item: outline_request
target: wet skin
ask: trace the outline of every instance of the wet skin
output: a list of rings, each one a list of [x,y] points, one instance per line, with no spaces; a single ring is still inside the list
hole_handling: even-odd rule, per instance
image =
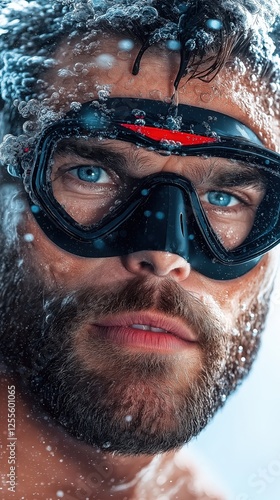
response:
[[[141,252],[124,257],[100,259],[82,259],[63,252],[52,244],[42,233],[30,214],[27,221],[29,231],[36,236],[32,245],[34,256],[44,267],[46,279],[55,280],[58,285],[70,290],[83,284],[93,282],[108,286],[113,282],[120,281],[139,275],[149,275],[158,279],[170,276],[186,290],[192,291],[222,313],[224,320],[230,327],[234,326],[236,317],[233,312],[238,316],[241,303],[248,307],[255,290],[260,289],[263,294],[270,285],[275,268],[274,251],[265,256],[257,267],[243,277],[223,282],[209,279],[191,270],[189,264],[177,255],[161,252]],[[135,48],[130,56],[119,51],[116,42],[105,40],[94,54],[97,59],[100,54],[108,54],[114,57],[114,64],[101,69],[96,66],[95,59],[87,54],[73,55],[73,44],[59,47],[56,56],[58,63],[57,67],[45,75],[45,80],[52,84],[48,91],[52,96],[50,102],[57,100],[58,90],[63,89],[55,106],[59,109],[69,110],[69,105],[72,101],[87,102],[91,93],[96,98],[96,89],[109,85],[111,97],[118,96],[164,99],[168,99],[173,93],[173,82],[178,66],[178,60],[172,52],[159,59],[158,54],[147,53],[142,62],[138,76],[131,76],[132,65],[137,49]],[[279,124],[276,117],[270,116],[266,93],[260,94],[260,87],[243,78],[235,78],[230,69],[222,71],[210,84],[195,80],[187,82],[183,79],[179,88],[179,102],[222,112],[239,120],[248,126],[261,137],[267,147],[276,150],[277,144],[274,138],[279,134]],[[158,172],[168,172],[183,173],[177,156],[165,158],[155,154],[142,152],[148,165],[140,175],[147,175]],[[88,74],[75,77],[74,67],[78,62],[87,65]],[[72,74],[68,77],[57,77],[60,68],[68,68]],[[50,252],[53,257],[51,263],[49,258]]]
[[[41,270],[47,283],[68,292],[90,285],[108,287],[143,276],[159,286],[167,278],[177,283],[183,290],[191,292],[214,312],[229,332],[234,328],[242,310],[249,309],[257,296],[260,303],[270,288],[275,274],[277,251],[273,251],[266,255],[254,269],[241,278],[225,282],[212,280],[192,270],[189,264],[178,255],[162,252],[148,251],[138,252],[127,256],[102,259],[85,259],[64,252],[49,241],[37,225],[31,213],[26,213],[20,230],[21,234],[30,233],[34,235],[33,243],[25,243],[26,259],[36,263],[36,267]],[[144,56],[139,75],[134,77],[130,74],[134,55],[130,57],[116,49],[117,42],[103,41],[99,52],[109,54],[115,58],[113,67],[98,68],[94,63],[94,57],[98,56],[98,51],[91,55],[81,53],[75,55],[74,47],[66,44],[59,48],[56,55],[58,63],[55,69],[50,71],[43,78],[49,82],[50,104],[57,100],[56,109],[62,108],[67,111],[71,101],[87,102],[91,93],[96,96],[96,86],[110,85],[110,96],[121,96],[163,99],[169,98],[173,92],[173,81],[178,65],[173,53],[162,57],[152,52]],[[89,484],[88,478],[94,468],[94,464],[101,462],[101,455],[89,446],[70,437],[60,428],[44,426],[44,420],[28,418],[28,405],[18,398],[18,437],[23,451],[35,446],[34,459],[26,468],[24,453],[18,452],[18,470],[20,478],[30,478],[18,493],[34,493],[31,480],[35,480],[38,470],[42,471],[42,489],[38,491],[42,499],[46,493],[53,494],[60,488],[46,485],[50,476],[54,478],[54,483],[67,484],[74,481],[73,493],[82,484]],[[223,71],[210,83],[182,80],[179,90],[179,102],[215,110],[229,115],[243,122],[262,137],[267,147],[276,148],[275,139],[279,132],[277,120],[268,114],[268,105],[265,97],[259,97],[260,88],[253,87],[243,78],[239,79],[228,69]],[[104,459],[117,483],[122,481],[129,482],[134,478],[135,474],[151,461],[151,457],[118,458],[108,455]],[[180,159],[172,157],[165,158],[154,153],[139,152],[146,161],[141,175],[159,172],[182,173]],[[202,358],[199,344],[190,349],[187,345],[180,357],[181,364],[189,363],[189,380],[195,380],[201,368]],[[75,63],[93,63],[86,75],[75,77]],[[81,359],[85,358],[89,364],[95,362],[86,351],[82,336],[77,344]],[[109,474],[103,485],[104,491],[98,498],[108,498],[111,486]],[[71,77],[58,76],[59,69],[66,67],[72,71]],[[46,453],[46,444],[55,447],[57,451],[53,458]],[[145,354],[147,347],[139,342],[131,347]],[[125,491],[127,498],[135,498],[135,485]],[[2,398],[6,397],[6,378],[2,379]],[[94,498],[94,482],[89,487],[90,498]],[[178,498],[186,499],[186,485]],[[171,346],[168,350],[171,356],[176,355],[176,349]],[[162,458],[166,461],[173,459],[173,452]],[[114,498],[124,498],[123,494],[114,493]],[[174,480],[179,473],[172,470],[171,474]],[[57,93],[62,86],[64,90],[62,94]],[[43,444],[42,435],[48,437]],[[79,479],[82,474],[85,479]],[[191,494],[187,497],[192,500]]]

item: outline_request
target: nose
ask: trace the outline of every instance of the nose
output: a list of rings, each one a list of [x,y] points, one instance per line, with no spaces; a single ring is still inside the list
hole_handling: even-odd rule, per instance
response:
[[[184,280],[190,275],[190,264],[183,258],[178,255],[169,252],[155,251],[150,251],[142,250],[144,251],[135,252],[123,257],[123,263],[125,267],[129,272],[139,276],[144,276],[153,275],[159,277],[170,277],[179,282]]]

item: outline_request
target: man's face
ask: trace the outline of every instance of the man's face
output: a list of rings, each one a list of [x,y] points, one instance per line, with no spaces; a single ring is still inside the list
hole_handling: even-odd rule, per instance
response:
[[[4,292],[3,296],[2,339],[3,351],[12,368],[18,371],[41,403],[69,432],[91,444],[95,444],[107,450],[125,453],[156,453],[177,447],[199,432],[249,370],[258,347],[260,334],[267,311],[275,260],[274,253],[267,254],[254,269],[242,277],[227,281],[212,280],[193,270],[183,258],[167,252],[141,251],[125,256],[94,259],[78,257],[55,246],[40,230],[28,208],[20,214],[21,207],[14,202],[23,196],[7,193],[7,210],[13,210],[15,225],[8,228],[3,215],[4,252],[3,267]],[[134,55],[118,48],[118,40],[104,41],[91,54],[74,44],[63,44],[57,51],[57,66],[43,77],[49,84],[48,105],[52,104],[58,110],[69,111],[72,102],[86,102],[101,95],[105,85],[110,95],[167,100],[173,92],[172,85],[178,62],[173,55],[146,54],[138,77],[131,77],[131,66]],[[219,111],[240,120],[263,137],[267,146],[273,148],[274,122],[266,131],[266,101],[244,80],[239,84],[230,70],[224,71],[209,84],[196,81],[182,82],[178,96],[179,102]],[[182,157],[161,155],[130,144],[109,140],[103,142],[104,151],[108,146],[133,162],[134,175],[139,178],[162,172],[174,172],[191,179],[195,174]],[[81,221],[88,216],[80,203],[74,201],[73,210],[80,210]]]

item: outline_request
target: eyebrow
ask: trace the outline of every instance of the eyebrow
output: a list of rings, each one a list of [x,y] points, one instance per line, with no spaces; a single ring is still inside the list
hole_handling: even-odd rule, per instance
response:
[[[64,139],[58,143],[56,148],[55,153],[63,157],[64,154],[72,154],[79,157],[102,162],[107,168],[112,168],[112,164],[117,173],[127,173],[128,163],[124,155],[113,150],[108,145],[88,144],[84,142],[77,141],[74,139]]]
[[[257,167],[244,167],[244,170],[238,172],[238,171],[229,170],[221,172],[218,172],[209,177],[209,180],[220,186],[227,188],[238,187],[253,187],[258,190],[262,191],[266,188],[267,184],[266,178],[258,171]]]

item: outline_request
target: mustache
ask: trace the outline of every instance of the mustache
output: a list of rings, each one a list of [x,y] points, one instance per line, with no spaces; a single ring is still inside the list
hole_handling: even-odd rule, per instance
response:
[[[56,323],[61,317],[62,325],[71,323],[73,328],[80,326],[84,323],[92,323],[106,316],[128,312],[149,311],[160,312],[170,317],[179,319],[188,327],[192,327],[198,336],[198,341],[205,346],[210,342],[220,341],[225,334],[224,323],[210,307],[201,302],[193,293],[185,290],[171,279],[167,278],[161,282],[141,277],[133,279],[125,283],[117,284],[113,286],[93,286],[71,292],[67,295],[63,292],[54,292],[54,296],[46,299],[44,303],[44,310],[49,322],[51,315]]]

